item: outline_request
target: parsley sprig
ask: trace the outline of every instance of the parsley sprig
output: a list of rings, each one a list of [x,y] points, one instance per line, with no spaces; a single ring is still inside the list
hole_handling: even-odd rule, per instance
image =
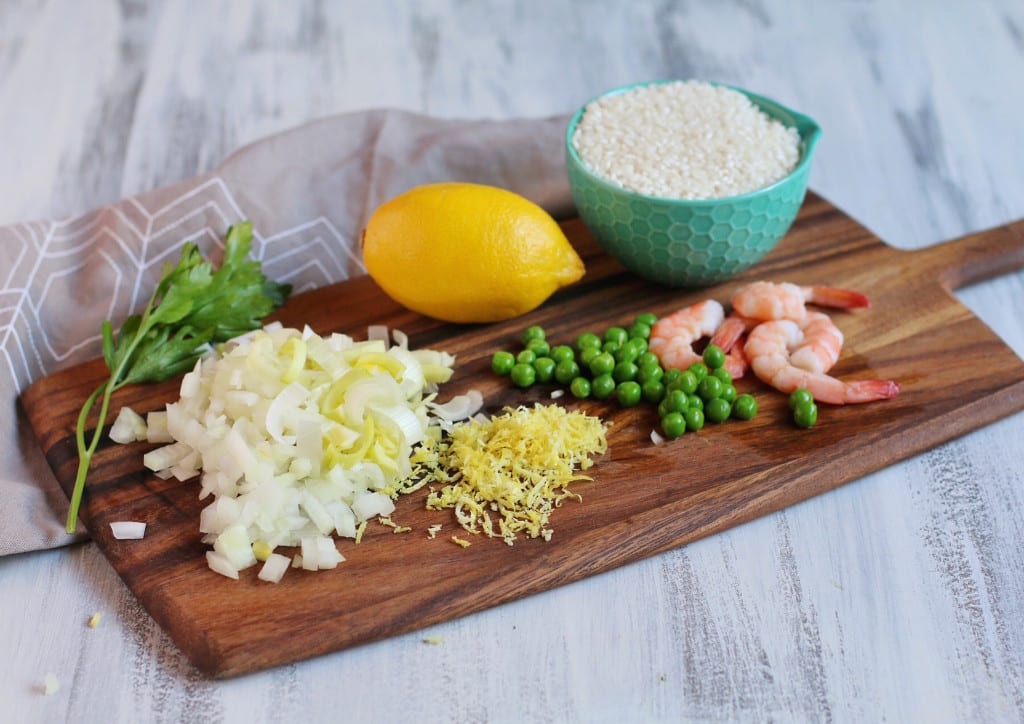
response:
[[[88,469],[101,438],[113,393],[127,384],[163,381],[190,370],[209,345],[223,342],[261,326],[262,319],[284,303],[291,291],[291,286],[270,281],[263,274],[259,262],[248,259],[253,236],[251,222],[243,222],[228,228],[223,259],[217,271],[201,254],[196,244],[186,241],[178,265],[167,268],[142,313],[128,317],[115,337],[111,321],[102,324],[103,355],[111,375],[87,399],[78,416],[76,434],[79,462],[66,526],[68,533],[74,533]],[[99,399],[100,405],[98,422],[90,440],[86,440],[87,417]]]

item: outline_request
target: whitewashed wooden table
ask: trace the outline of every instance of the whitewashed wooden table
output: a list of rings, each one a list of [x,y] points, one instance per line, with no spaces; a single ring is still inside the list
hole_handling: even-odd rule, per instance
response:
[[[660,556],[538,596],[409,635],[235,680],[213,682],[196,675],[91,544],[0,558],[0,720],[15,722],[247,721],[1022,721],[1024,711],[1024,415],[1018,415],[793,508]],[[1024,5],[1015,0],[969,2],[561,2],[203,3],[7,0],[0,4],[0,223],[66,216],[204,172],[249,140],[336,112],[391,106],[462,119],[536,117],[569,112],[602,90],[641,79],[695,76],[732,83],[772,96],[815,117],[825,129],[810,185],[897,248],[919,248],[1024,216]],[[1024,275],[1018,272],[961,292],[960,299],[1024,355]],[[46,672],[57,674],[62,689],[48,697],[38,689]],[[106,615],[95,631],[84,624],[97,609]]]

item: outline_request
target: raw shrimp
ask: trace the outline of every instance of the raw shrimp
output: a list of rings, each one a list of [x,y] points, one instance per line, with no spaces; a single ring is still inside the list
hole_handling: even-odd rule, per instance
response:
[[[649,350],[657,356],[665,368],[687,369],[690,365],[702,361],[702,356],[694,350],[693,345],[702,338],[713,335],[724,319],[724,309],[720,303],[713,299],[709,299],[679,310],[668,316],[660,318],[652,327],[649,343]],[[740,351],[736,350],[727,355],[725,366],[734,379],[741,377],[746,369],[746,362]]]
[[[825,286],[800,286],[789,283],[777,283],[758,281],[741,287],[731,299],[732,312],[715,333],[711,341],[729,353],[743,333],[750,330],[760,322],[778,319],[802,320],[808,313],[806,303],[835,308],[850,308],[867,307],[870,303],[866,296],[856,291]]]
[[[867,402],[895,397],[899,392],[899,386],[895,381],[877,379],[845,382],[823,373],[809,371],[793,365],[790,355],[804,344],[805,334],[801,324],[792,320],[773,320],[758,324],[750,333],[744,347],[745,354],[755,375],[764,382],[787,394],[801,387],[808,389],[817,401],[838,405]]]
[[[775,283],[759,281],[740,288],[734,295],[731,301],[733,313],[741,317],[762,321],[777,319],[788,319],[799,320],[804,316],[807,302],[820,306],[839,308],[867,307],[870,303],[866,296],[856,291],[825,286],[800,286],[789,283]]]
[[[794,366],[813,373],[827,373],[836,363],[840,355],[844,340],[843,334],[828,315],[814,311],[807,311],[804,318],[796,323],[800,326],[804,341],[790,353],[790,361]]]

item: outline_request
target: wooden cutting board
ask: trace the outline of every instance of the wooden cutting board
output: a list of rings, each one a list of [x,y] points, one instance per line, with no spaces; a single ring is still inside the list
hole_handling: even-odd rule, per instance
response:
[[[141,458],[148,446],[104,444],[95,457],[81,512],[88,530],[132,592],[198,668],[211,676],[238,675],[414,630],[539,592],[662,552],[822,493],[1024,408],[1024,362],[952,295],[949,290],[1024,267],[1024,221],[912,253],[892,249],[826,201],[810,193],[793,228],[775,251],[741,277],[711,289],[689,292],[656,287],[633,276],[599,250],[580,221],[567,222],[564,228],[587,262],[587,276],[531,314],[506,323],[474,326],[446,325],[408,312],[389,300],[369,278],[361,278],[297,296],[277,316],[285,325],[363,336],[368,324],[385,324],[409,333],[411,346],[442,348],[457,355],[457,371],[441,397],[476,388],[484,393],[488,410],[549,399],[549,388],[515,389],[489,371],[490,356],[499,348],[514,348],[525,325],[542,324],[553,341],[571,341],[579,332],[630,322],[638,312],[666,313],[709,296],[725,303],[741,281],[757,279],[850,287],[870,295],[871,308],[833,314],[848,341],[834,374],[844,378],[897,379],[903,391],[896,399],[872,404],[822,408],[815,428],[799,430],[789,421],[784,397],[750,378],[737,386],[756,395],[761,409],[754,421],[713,425],[658,447],[649,439],[658,419],[652,405],[623,410],[610,402],[559,400],[610,420],[609,450],[590,471],[595,480],[575,486],[583,502],[568,502],[552,516],[553,540],[520,540],[512,548],[497,540],[468,536],[473,544],[464,550],[449,540],[458,529],[450,513],[424,510],[425,491],[399,500],[393,519],[414,529],[401,535],[371,523],[361,544],[340,543],[347,561],[331,572],[291,570],[277,586],[258,581],[252,567],[237,582],[208,571],[198,528],[197,482],[162,481],[144,471]],[[39,379],[20,397],[38,440],[63,488],[71,490],[77,462],[73,437],[76,415],[85,398],[104,378],[105,366],[98,360]],[[125,403],[144,413],[177,399],[177,382],[123,389],[115,398],[113,412]],[[117,520],[143,520],[149,524],[143,541],[113,540],[108,523]],[[428,539],[427,526],[444,524],[436,539]]]

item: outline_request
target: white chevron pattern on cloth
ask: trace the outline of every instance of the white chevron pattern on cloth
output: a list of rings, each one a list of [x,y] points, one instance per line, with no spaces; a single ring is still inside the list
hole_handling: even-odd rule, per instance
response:
[[[220,177],[212,177],[155,209],[149,209],[136,197],[63,222],[22,224],[0,229],[0,258],[7,257],[14,261],[3,274],[3,287],[0,291],[0,347],[4,361],[0,375],[0,388],[8,400],[14,397],[31,381],[56,369],[100,354],[100,324],[110,318],[117,328],[119,321],[142,307],[166,264],[176,262],[183,241],[193,240],[215,258],[227,227],[248,217]],[[293,284],[296,293],[342,280],[363,267],[350,241],[345,239],[328,219],[320,217],[268,236],[255,229],[252,256],[261,260],[268,277]],[[85,319],[67,320],[67,308],[83,310]]]

